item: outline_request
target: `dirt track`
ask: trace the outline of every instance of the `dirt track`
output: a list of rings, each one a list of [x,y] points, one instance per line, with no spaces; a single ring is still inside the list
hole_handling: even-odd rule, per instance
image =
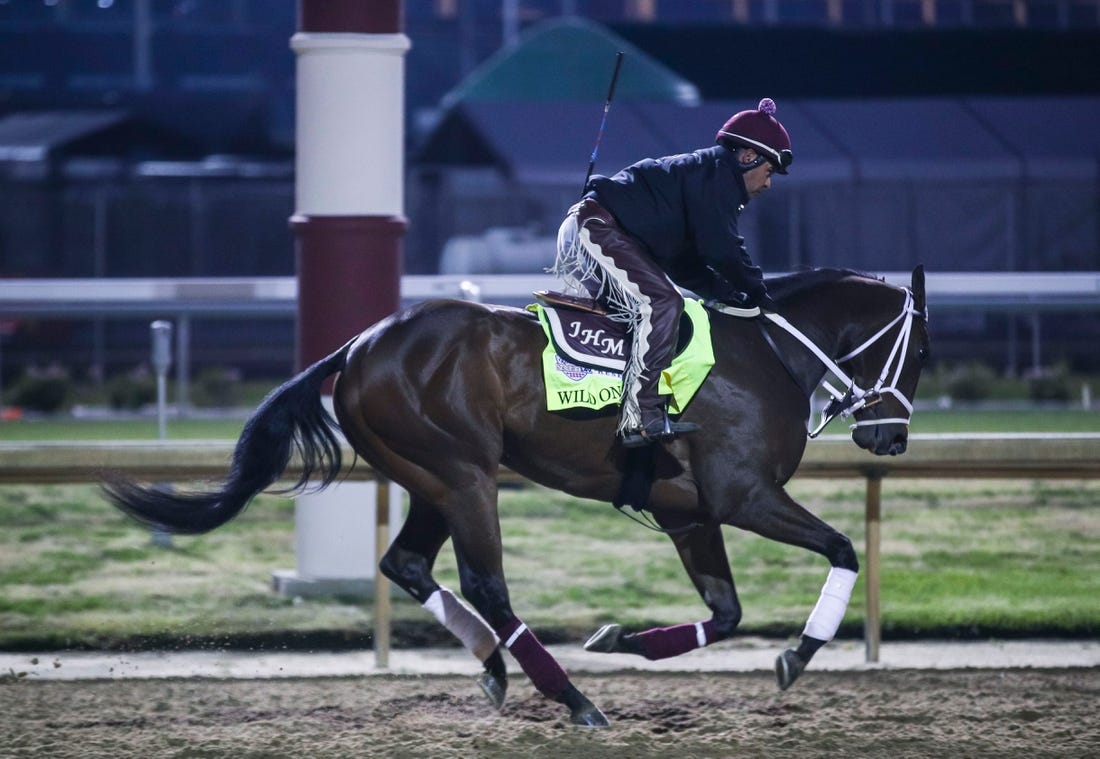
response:
[[[525,679],[515,677],[503,711],[494,713],[469,677],[382,677],[270,681],[160,680],[41,682],[8,679],[0,688],[0,757],[395,757],[695,757],[1017,757],[1073,757],[1094,755],[1100,745],[1100,669],[1059,670],[810,672],[787,693],[779,693],[768,674],[623,674],[577,676],[574,681],[606,712],[613,725],[600,731],[569,726],[562,708],[538,696]]]

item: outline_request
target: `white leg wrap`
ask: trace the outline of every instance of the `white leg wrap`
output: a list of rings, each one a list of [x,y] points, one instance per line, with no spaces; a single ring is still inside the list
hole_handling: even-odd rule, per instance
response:
[[[478,614],[447,588],[441,588],[432,594],[423,605],[443,625],[459,639],[467,649],[483,662],[492,654],[499,644],[497,636]]]
[[[505,646],[510,649],[520,637],[528,628],[525,623],[521,623],[513,632],[505,643]]]
[[[830,571],[817,603],[807,621],[803,634],[819,640],[828,641],[834,637],[846,611],[857,576],[855,571],[834,567]]]

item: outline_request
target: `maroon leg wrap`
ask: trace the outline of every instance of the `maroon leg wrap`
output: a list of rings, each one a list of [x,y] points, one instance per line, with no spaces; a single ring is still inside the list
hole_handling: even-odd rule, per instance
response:
[[[640,646],[645,657],[651,660],[668,658],[682,654],[700,647],[698,637],[698,628],[696,624],[689,623],[670,627],[651,629],[632,636]],[[715,639],[712,620],[701,623],[705,639],[703,646]]]
[[[494,631],[505,645],[537,689],[544,695],[556,700],[570,684],[567,674],[529,629],[517,617]],[[522,627],[522,631],[516,634]]]

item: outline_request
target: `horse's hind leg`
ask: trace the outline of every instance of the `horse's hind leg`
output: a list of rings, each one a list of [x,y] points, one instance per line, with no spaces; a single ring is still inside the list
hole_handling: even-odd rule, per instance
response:
[[[741,510],[729,523],[777,541],[806,548],[822,555],[829,560],[831,568],[818,600],[806,623],[797,649],[787,649],[776,660],[776,674],[779,687],[785,690],[799,677],[814,654],[835,635],[846,611],[859,569],[858,560],[850,539],[808,511],[778,487],[760,493],[751,507]]]
[[[463,491],[462,509],[450,523],[463,594],[489,624],[537,689],[544,695],[567,706],[574,724],[596,727],[609,725],[601,711],[571,683],[566,673],[524,622],[513,613],[503,573],[500,531],[496,508],[496,482],[494,474],[485,476],[479,487]]]
[[[432,571],[438,552],[450,535],[446,523],[433,506],[411,495],[409,513],[398,535],[379,563],[382,573],[407,592],[427,609],[483,663],[485,671],[477,681],[497,709],[504,703],[507,686],[507,673],[497,637],[484,621],[451,591],[434,580]]]
[[[586,650],[608,653],[634,653],[651,660],[673,657],[730,637],[741,620],[741,611],[719,525],[700,525],[690,530],[673,534],[672,538],[686,570],[699,594],[713,613],[709,620],[647,630],[636,633],[626,633],[619,624],[606,625],[591,636],[584,646]],[[658,522],[667,527],[662,521],[658,514]]]

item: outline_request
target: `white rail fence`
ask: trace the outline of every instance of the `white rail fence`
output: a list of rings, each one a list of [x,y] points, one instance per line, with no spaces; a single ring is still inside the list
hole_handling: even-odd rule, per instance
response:
[[[0,320],[44,318],[95,319],[144,318],[173,320],[176,334],[174,362],[177,380],[177,407],[188,409],[191,366],[191,319],[200,317],[239,318],[294,318],[297,313],[297,280],[293,277],[262,277],[254,278],[102,279],[0,279]],[[1042,340],[1039,317],[1042,313],[1100,311],[1100,272],[971,272],[927,273],[928,304],[935,314],[950,311],[1008,312],[1027,315],[1030,320],[1030,347],[1032,366],[1041,367]],[[401,281],[402,299],[405,304],[441,296],[521,305],[531,301],[531,291],[557,288],[560,283],[549,275],[484,275],[404,276]],[[909,272],[884,272],[880,275],[893,284],[906,285],[911,281]]]

